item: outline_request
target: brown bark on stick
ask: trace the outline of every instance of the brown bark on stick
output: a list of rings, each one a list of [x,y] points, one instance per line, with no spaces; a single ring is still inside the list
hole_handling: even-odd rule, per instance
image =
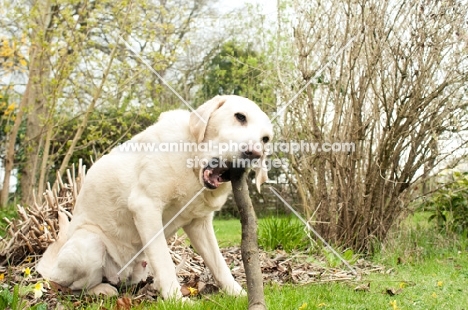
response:
[[[262,309],[267,309],[265,302],[263,288],[263,277],[261,272],[258,247],[257,234],[257,220],[249,194],[247,183],[247,172],[244,170],[231,170],[231,180],[233,191],[235,201],[240,213],[242,230],[241,251],[247,281],[248,307],[249,310]]]

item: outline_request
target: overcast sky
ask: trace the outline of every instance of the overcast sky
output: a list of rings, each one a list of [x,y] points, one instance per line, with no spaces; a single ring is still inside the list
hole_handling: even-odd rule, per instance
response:
[[[239,1],[225,0],[221,0],[219,3],[219,10],[224,12],[228,12],[234,8],[238,8],[242,6],[247,3],[254,4],[259,4],[263,9],[262,13],[273,18],[276,18],[277,2],[277,0],[245,0]]]
[[[246,3],[250,3],[253,4],[257,3],[260,4],[264,7],[269,7],[276,8],[276,0],[244,0],[238,1],[226,0],[222,0],[218,2],[224,6],[222,7],[231,8],[236,8],[241,6]]]

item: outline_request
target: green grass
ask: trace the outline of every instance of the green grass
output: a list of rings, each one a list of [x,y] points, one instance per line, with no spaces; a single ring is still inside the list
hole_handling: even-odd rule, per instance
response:
[[[217,236],[218,243],[220,247],[227,247],[231,246],[240,245],[241,239],[241,225],[240,220],[236,219],[216,219],[213,224],[216,236]]]
[[[454,234],[441,232],[435,227],[434,223],[428,221],[430,213],[426,212],[419,212],[404,220],[399,227],[394,229],[390,232],[388,237],[381,247],[380,252],[375,255],[373,259],[388,265],[393,265],[400,260],[404,263],[419,263],[445,257],[450,257],[454,255],[458,255],[459,251],[467,255],[468,247],[468,238]]]
[[[265,218],[259,221],[258,245],[266,251],[272,251],[278,249],[282,249],[288,252],[295,250],[306,250],[310,245],[310,241],[304,228],[304,224],[298,220],[296,216],[280,217],[272,217]]]
[[[213,223],[214,228],[217,239],[220,247],[226,247],[231,246],[240,245],[241,239],[241,224],[239,219],[232,218],[230,219],[226,219],[215,219]],[[286,233],[291,232],[283,227],[286,223],[289,227],[293,226],[295,227],[303,223],[295,218],[287,217],[268,217],[258,219],[259,231],[261,235],[261,228],[263,227],[280,226]],[[272,222],[277,225],[271,225]]]
[[[467,309],[468,301],[468,271],[466,268],[468,265],[468,259],[466,253],[462,254],[457,254],[455,252],[453,256],[445,256],[429,258],[416,263],[405,263],[395,267],[393,272],[388,275],[382,275],[378,274],[370,275],[367,279],[371,284],[371,291],[375,292],[377,298],[373,297],[372,301],[385,296],[387,300],[396,300],[399,308],[404,309]],[[399,289],[401,284],[403,287],[400,294],[394,296],[390,296],[380,293],[385,291],[389,288]]]
[[[303,286],[293,285],[280,286],[276,285],[266,285],[265,294],[268,310],[300,309],[354,309],[359,310],[390,309],[425,309],[452,309],[456,310],[467,309],[468,301],[468,260],[466,255],[461,255],[424,261],[416,265],[402,265],[395,267],[390,274],[373,274],[366,277],[361,282],[316,284]],[[247,297],[239,298],[218,294],[194,300],[191,304],[184,305],[172,301],[146,303],[136,306],[135,309],[166,309],[170,310],[183,309],[203,310],[208,309],[247,309]],[[370,291],[354,291],[355,286],[365,283],[370,283]],[[110,309],[115,304],[115,299],[106,300],[103,306]],[[385,292],[389,289],[398,290],[402,286],[401,290],[397,295],[391,296]],[[87,309],[100,309],[100,304],[96,303]]]
[[[268,309],[299,309],[302,305],[304,309],[459,309],[468,309],[468,240],[452,235],[441,234],[427,221],[429,213],[417,213],[406,220],[391,233],[379,252],[372,258],[375,263],[380,263],[386,266],[386,273],[372,273],[355,282],[343,283],[314,284],[302,286],[296,285],[277,286],[265,285],[265,296]],[[212,300],[201,299],[188,307],[183,307],[173,304],[160,309],[245,309],[247,305],[246,298],[235,298],[218,294],[208,297]],[[220,244],[233,244],[235,239],[240,241],[240,224],[238,219],[214,221],[215,230]],[[354,291],[355,286],[371,283],[369,291]],[[398,294],[392,296],[386,291],[392,290]],[[260,218],[259,227],[266,220]]]
[[[281,287],[268,285],[264,288],[268,309],[297,309],[306,303],[305,309],[468,309],[468,240],[452,235],[441,234],[428,221],[429,213],[417,213],[407,219],[391,233],[379,252],[372,258],[374,262],[384,264],[388,273],[377,273],[366,276],[358,282],[322,284],[315,284],[303,286],[289,285]],[[215,220],[214,224],[219,243],[232,245],[236,239],[240,241],[240,222],[236,219],[229,220]],[[234,298],[217,294],[209,297],[227,309],[244,309],[246,305],[245,298]],[[203,299],[195,302],[195,307],[186,309],[224,309],[211,301]],[[355,286],[370,283],[370,291],[354,291]],[[396,295],[390,296],[386,290],[397,291]],[[259,227],[268,219],[259,219]]]

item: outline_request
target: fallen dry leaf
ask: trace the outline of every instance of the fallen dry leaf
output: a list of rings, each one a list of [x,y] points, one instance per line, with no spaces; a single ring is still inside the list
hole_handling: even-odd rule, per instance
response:
[[[389,296],[392,296],[400,294],[402,291],[403,290],[399,288],[399,289],[392,288],[388,288],[387,287],[386,292]]]
[[[127,310],[131,309],[132,305],[132,300],[128,297],[117,298],[116,308],[119,310]]]
[[[353,289],[355,290],[353,291],[370,291],[370,282],[360,285],[359,285]]]
[[[182,295],[185,297],[190,296],[190,297],[197,296],[199,293],[198,289],[187,285],[182,285],[181,290]]]
[[[53,291],[58,292],[62,292],[66,294],[72,294],[72,290],[70,288],[62,286],[59,284],[55,282],[51,281],[49,281],[50,286]]]

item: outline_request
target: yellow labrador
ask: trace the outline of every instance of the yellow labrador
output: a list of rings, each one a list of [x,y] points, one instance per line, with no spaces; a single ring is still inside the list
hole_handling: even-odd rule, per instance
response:
[[[229,169],[241,160],[265,160],[264,146],[272,138],[273,132],[269,118],[256,104],[245,98],[237,96],[218,96],[200,106],[195,112],[176,110],[162,113],[158,122],[100,159],[89,170],[76,203],[73,218],[69,223],[64,215],[60,215],[61,232],[57,241],[48,248],[37,267],[42,276],[72,290],[86,290],[90,293],[112,295],[118,294],[115,287],[102,281],[105,277],[110,284],[122,281],[134,283],[145,279],[149,273],[153,275],[155,288],[159,290],[163,297],[181,297],[180,287],[165,239],[182,227],[214,276],[220,287],[229,294],[237,295],[245,292],[234,279],[219,250],[212,225],[213,212],[219,210],[224,204],[231,189]],[[257,188],[267,179],[266,170],[261,165],[255,168]]]

